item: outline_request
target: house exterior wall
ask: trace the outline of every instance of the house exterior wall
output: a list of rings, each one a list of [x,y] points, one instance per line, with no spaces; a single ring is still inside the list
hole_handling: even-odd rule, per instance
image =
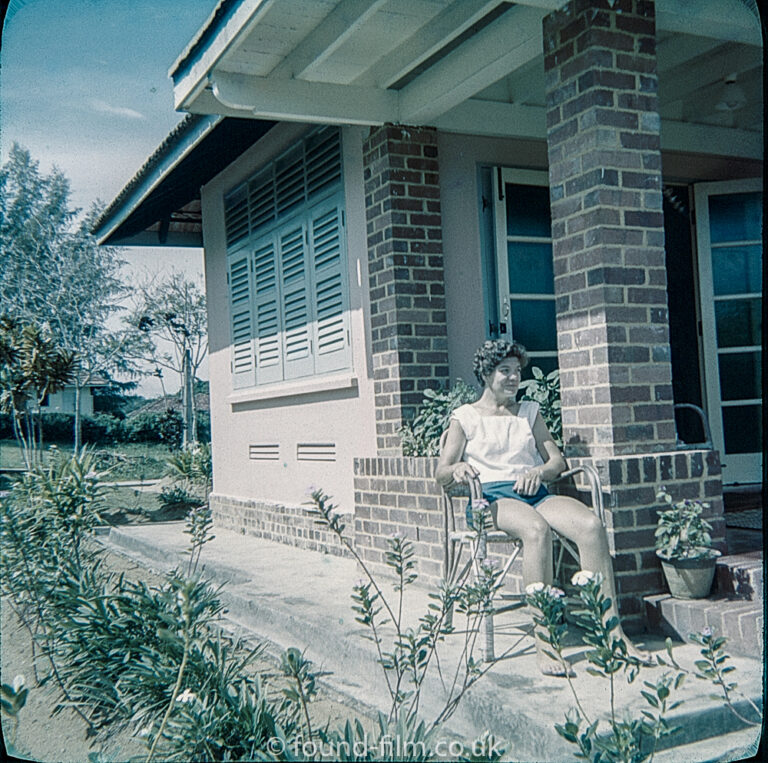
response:
[[[297,141],[310,128],[305,125],[279,125],[202,189],[206,285],[208,293],[211,396],[211,419],[214,469],[212,505],[215,513],[236,501],[263,501],[292,507],[306,501],[309,486],[321,487],[343,507],[353,506],[352,458],[375,453],[371,361],[366,355],[368,325],[365,215],[360,192],[362,173],[362,129],[344,128],[342,137],[344,170],[352,368],[324,377],[309,377],[262,387],[232,390],[230,363],[230,339],[223,195]],[[317,455],[298,453],[298,444],[333,444],[335,453],[332,460],[313,460]],[[276,447],[252,449],[251,445]]]
[[[466,135],[438,133],[438,147],[441,160],[441,178],[440,191],[443,210],[443,236],[449,368],[451,383],[460,378],[469,383],[473,382],[472,357],[474,351],[489,335],[483,302],[491,296],[484,292],[483,273],[484,265],[480,249],[480,218],[482,205],[479,168],[503,166],[530,169],[547,170],[546,142],[489,138]],[[486,199],[491,204],[484,213],[493,217],[492,200]]]
[[[75,413],[75,391],[74,387],[66,387],[58,392],[49,395],[48,400],[48,405],[43,408],[44,413]],[[89,416],[93,414],[93,397],[91,387],[85,387],[81,389],[80,395],[81,415]]]

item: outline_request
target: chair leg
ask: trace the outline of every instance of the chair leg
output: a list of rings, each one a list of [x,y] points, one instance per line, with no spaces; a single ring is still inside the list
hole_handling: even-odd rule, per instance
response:
[[[483,641],[482,655],[485,662],[492,662],[495,658],[494,629],[494,616],[493,609],[482,615],[482,627],[484,636]],[[478,538],[476,554],[475,573],[477,579],[479,579],[481,572],[481,567],[487,556],[487,538],[484,532]]]

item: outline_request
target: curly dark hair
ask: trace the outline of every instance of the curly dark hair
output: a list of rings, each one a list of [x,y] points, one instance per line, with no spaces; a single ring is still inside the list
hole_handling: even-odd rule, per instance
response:
[[[521,369],[528,365],[529,359],[526,349],[519,342],[510,342],[502,339],[486,340],[476,351],[473,360],[473,370],[476,377],[481,386],[485,386],[485,380],[502,361],[511,357],[519,358]]]

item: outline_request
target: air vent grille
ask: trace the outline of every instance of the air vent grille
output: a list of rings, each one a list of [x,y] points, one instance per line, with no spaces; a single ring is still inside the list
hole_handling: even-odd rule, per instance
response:
[[[315,461],[336,462],[336,443],[297,443],[297,461]]]
[[[277,461],[280,457],[278,444],[251,444],[249,447],[249,459],[259,461]]]

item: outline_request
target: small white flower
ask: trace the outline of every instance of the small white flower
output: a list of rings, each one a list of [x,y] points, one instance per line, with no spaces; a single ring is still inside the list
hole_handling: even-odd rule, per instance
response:
[[[702,630],[701,635],[707,638],[711,637],[713,635],[713,631],[711,627],[707,626]]]
[[[565,592],[561,589],[557,587],[549,586],[547,592],[550,597],[557,599],[561,598],[565,596]]]
[[[13,680],[12,685],[13,692],[17,694],[25,687],[25,677],[21,674],[17,674]]]
[[[588,570],[580,570],[574,574],[571,580],[571,584],[578,586],[585,586],[594,580],[595,576],[593,572]]]
[[[530,595],[543,591],[545,588],[545,584],[542,582],[534,582],[525,587],[525,594]]]
[[[490,504],[486,499],[483,498],[472,501],[472,510],[480,510],[488,508]]]
[[[192,701],[196,700],[196,695],[188,688],[181,693],[177,696],[176,701],[182,703],[192,702]]]

